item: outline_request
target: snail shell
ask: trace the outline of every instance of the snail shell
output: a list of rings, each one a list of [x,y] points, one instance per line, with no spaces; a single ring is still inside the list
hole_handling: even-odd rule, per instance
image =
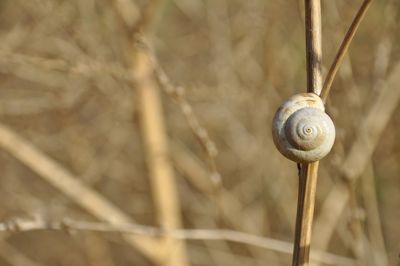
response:
[[[324,105],[320,97],[313,93],[304,93],[294,95],[284,102],[278,109],[273,119],[273,139],[276,146],[281,153],[290,160],[300,163],[306,163],[318,161],[328,154],[333,145],[335,137],[335,127],[330,117],[325,112]]]

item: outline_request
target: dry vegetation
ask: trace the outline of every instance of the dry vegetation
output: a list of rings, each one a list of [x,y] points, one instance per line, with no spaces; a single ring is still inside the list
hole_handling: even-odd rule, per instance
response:
[[[277,106],[290,95],[304,91],[306,86],[303,7],[300,1],[181,0],[148,2],[133,0],[0,0],[0,214],[2,234],[0,238],[0,265],[33,266],[43,265],[90,266],[165,265],[173,266],[228,265],[290,265],[296,209],[298,179],[296,165],[280,155],[273,145],[271,134],[271,120]],[[359,30],[335,82],[327,104],[328,112],[336,123],[337,137],[333,150],[320,164],[312,248],[331,254],[316,252],[312,257],[329,265],[399,265],[400,239],[400,152],[399,131],[400,69],[399,20],[400,2],[395,0],[377,0],[372,5]],[[361,1],[323,0],[322,5],[324,67],[328,67]],[[194,229],[216,229],[211,231],[179,231],[180,227]],[[173,255],[169,263],[164,263],[165,253]],[[163,110],[157,108],[160,95]],[[40,228],[58,230],[32,230]]]

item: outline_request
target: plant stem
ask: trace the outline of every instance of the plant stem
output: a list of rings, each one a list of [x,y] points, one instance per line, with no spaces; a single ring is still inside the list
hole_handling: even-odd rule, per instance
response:
[[[134,51],[135,58],[133,62],[134,68],[137,74],[141,77],[136,84],[137,96],[140,100],[139,105],[141,110],[140,114],[143,140],[152,191],[157,211],[158,219],[162,227],[168,230],[181,228],[181,215],[180,206],[173,168],[170,160],[169,153],[168,141],[159,90],[152,74],[151,62],[148,55],[145,51],[139,48]],[[188,265],[188,260],[186,254],[184,241],[174,239],[167,236],[163,239],[164,243],[164,249],[158,249],[165,256],[159,265],[172,266],[184,266]]]
[[[327,98],[331,88],[333,81],[340,66],[348,49],[353,38],[358,28],[368,9],[372,1],[373,0],[364,0],[360,8],[352,22],[352,23],[345,36],[338,51],[332,64],[329,70],[326,78],[324,84],[321,94],[321,99],[325,102]]]
[[[314,210],[316,188],[317,180],[318,162],[303,165],[301,169],[299,183],[298,202],[295,235],[295,241],[292,265],[295,266],[305,266],[309,264],[311,232]]]
[[[295,235],[295,240],[292,264],[294,266],[309,266],[309,259],[311,236],[311,230],[314,212],[316,186],[317,182],[318,162],[313,163],[302,164],[299,176],[299,184],[298,201],[296,222]],[[321,62],[322,57],[321,32],[321,11],[320,0],[305,0],[306,44],[307,72],[307,91],[315,93],[319,95],[321,93],[322,81],[321,71],[322,67]]]
[[[137,103],[139,109],[140,125],[142,132],[143,149],[144,149],[150,183],[157,213],[157,218],[161,227],[165,230],[173,230],[181,228],[182,224],[182,219],[178,189],[176,183],[174,169],[170,157],[168,138],[161,96],[155,74],[155,67],[146,40],[153,35],[159,21],[158,18],[168,1],[164,0],[153,0],[148,3],[146,9],[142,13],[139,20],[133,28],[124,17],[124,10],[129,6],[115,3],[120,16],[125,25],[127,32],[131,33],[130,43],[130,65],[132,69],[132,76],[135,81],[135,88]],[[186,250],[186,245],[184,241],[180,239],[175,239],[169,236],[165,236],[159,241],[159,245],[154,248],[157,258],[154,264],[165,266],[185,266],[189,265],[189,259]]]
[[[305,13],[306,35],[306,48],[307,70],[307,91],[315,93],[319,95],[321,93],[322,83],[322,77],[321,73],[322,69],[322,60],[321,27],[321,11],[320,0],[305,0]]]

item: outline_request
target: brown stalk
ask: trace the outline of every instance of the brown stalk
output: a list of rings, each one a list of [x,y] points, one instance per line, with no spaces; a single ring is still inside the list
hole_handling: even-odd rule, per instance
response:
[[[160,89],[156,80],[154,67],[149,49],[143,48],[137,43],[144,40],[138,40],[136,36],[131,36],[130,59],[130,64],[132,67],[132,77],[137,77],[135,84],[136,89],[137,103],[139,106],[141,127],[147,166],[149,173],[150,183],[152,187],[152,193],[157,211],[157,217],[162,228],[168,230],[179,229],[182,225],[182,220],[179,200],[174,171],[170,158],[170,153],[161,98],[160,93]],[[188,265],[185,242],[183,240],[175,239],[169,236],[162,237],[162,247],[159,251],[162,255],[162,259],[158,264],[165,266],[184,266]],[[166,1],[160,0],[150,2],[140,22],[138,32],[143,35],[144,39],[150,36],[153,32],[159,14]]]
[[[177,188],[175,184],[174,171],[170,159],[166,132],[159,89],[153,75],[150,59],[147,53],[143,49],[139,49],[134,53],[135,57],[133,63],[135,71],[140,77],[137,83],[137,93],[139,99],[143,138],[150,179],[151,183],[159,220],[163,228],[170,230],[180,228],[181,226],[181,218]],[[187,265],[187,258],[185,252],[184,242],[165,236],[165,260],[162,265],[181,266]]]
[[[162,104],[158,83],[156,82],[155,71],[152,61],[152,56],[147,44],[144,45],[139,43],[152,36],[158,20],[158,16],[166,3],[164,0],[155,0],[148,3],[147,7],[141,15],[139,20],[135,25],[131,25],[127,20],[123,11],[127,5],[127,1],[115,0],[114,5],[130,37],[129,52],[130,55],[129,62],[132,69],[132,79],[135,80],[135,89],[138,104],[144,148],[151,186],[159,222],[163,229],[171,230],[180,228],[182,224],[181,219],[181,212],[177,188],[175,182],[175,175],[171,161],[167,134],[166,130]],[[188,265],[188,260],[184,241],[165,236],[162,240],[161,246],[158,250],[162,258],[157,265],[170,266],[184,266]]]
[[[298,200],[294,247],[292,265],[297,266],[303,265],[305,266],[309,265],[309,260],[311,236],[311,231],[314,212],[315,198],[317,180],[318,162],[302,164],[299,177],[299,183]],[[321,68],[322,70],[321,60],[322,56],[321,37],[321,11],[320,0],[305,0],[306,43],[307,73],[307,91],[315,93],[319,95],[322,83]]]
[[[368,9],[372,1],[373,0],[364,0],[360,8],[352,22],[350,27],[345,36],[338,51],[332,64],[329,70],[322,89],[321,95],[322,101],[326,102],[328,96],[334,79],[339,68],[344,58],[352,40]]]
[[[307,91],[315,93],[320,95],[321,91],[322,83],[322,61],[321,26],[321,11],[320,0],[305,0],[305,12],[306,34],[306,48],[307,70]]]

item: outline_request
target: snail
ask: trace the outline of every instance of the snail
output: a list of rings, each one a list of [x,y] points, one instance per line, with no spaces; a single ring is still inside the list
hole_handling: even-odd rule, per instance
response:
[[[278,149],[284,156],[293,161],[300,163],[306,163],[318,161],[327,155],[330,151],[333,145],[335,138],[335,127],[330,117],[325,112],[324,104],[319,96],[313,93],[301,93],[291,97],[282,104],[278,109],[273,119],[272,131],[274,143]]]

